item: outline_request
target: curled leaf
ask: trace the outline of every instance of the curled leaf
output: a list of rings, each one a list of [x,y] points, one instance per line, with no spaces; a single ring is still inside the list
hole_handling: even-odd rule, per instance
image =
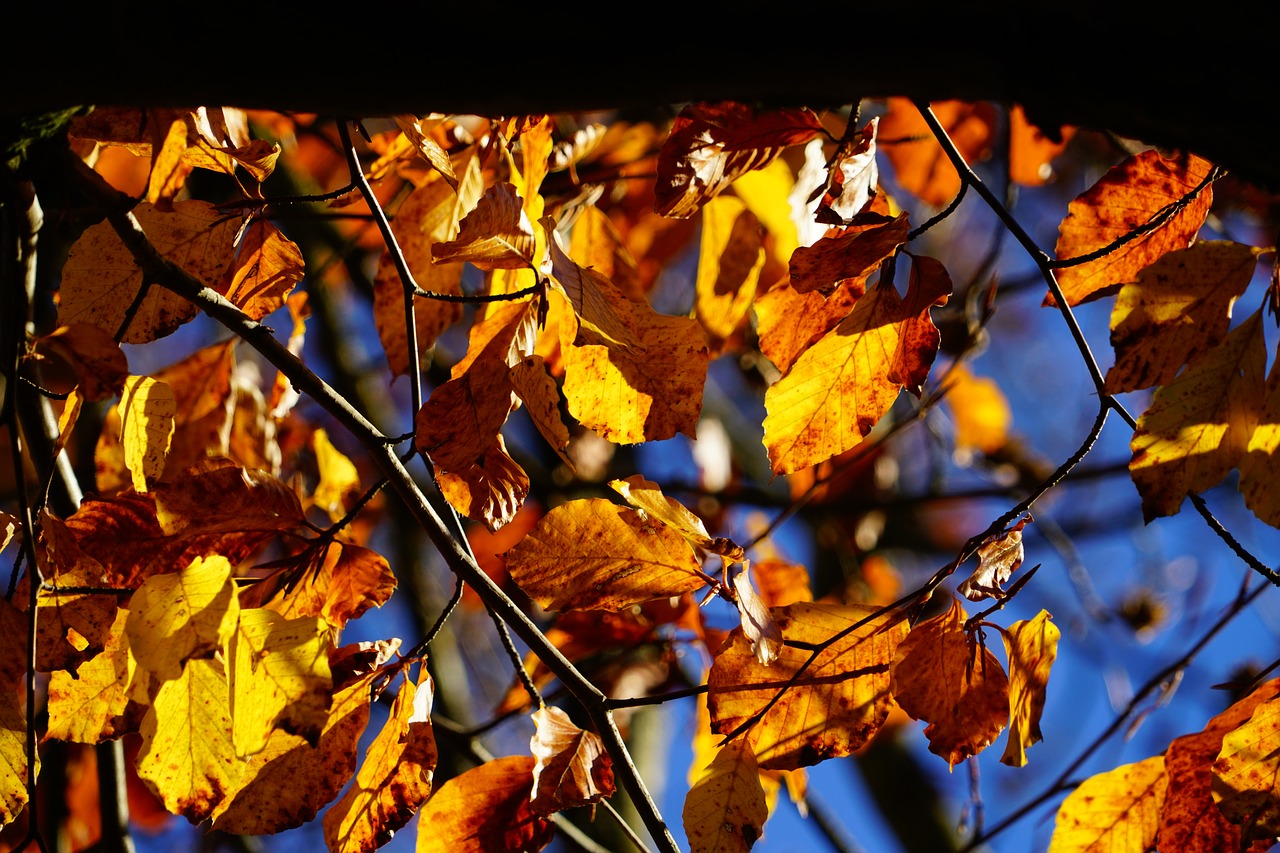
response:
[[[576,727],[564,711],[552,706],[543,706],[532,715],[537,730],[530,743],[530,749],[537,762],[533,771],[534,783],[530,805],[535,814],[544,815],[596,802],[613,794],[615,787],[611,761],[599,736]]]
[[[970,577],[957,586],[957,591],[973,602],[990,598],[999,599],[1005,596],[1003,586],[1024,560],[1022,529],[1033,518],[1028,514],[1003,534],[991,537],[978,548],[979,565]]]
[[[782,634],[777,624],[773,619],[768,608],[757,594],[750,580],[750,562],[746,561],[740,572],[735,575],[732,582],[740,617],[740,623],[744,634],[751,644],[752,650],[759,662],[764,665],[769,665],[777,659],[782,645]]]

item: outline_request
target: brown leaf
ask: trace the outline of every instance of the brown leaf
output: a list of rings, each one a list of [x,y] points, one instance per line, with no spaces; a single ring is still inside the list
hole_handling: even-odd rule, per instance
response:
[[[398,583],[386,559],[375,551],[339,540],[303,550],[280,571],[289,576],[280,587],[264,582],[242,591],[242,605],[246,607],[266,607],[290,619],[306,616],[317,616],[338,630],[372,607],[380,607],[389,600]]]
[[[888,157],[894,168],[899,185],[928,204],[938,207],[946,204],[959,192],[961,185],[960,177],[914,104],[907,98],[893,97],[888,99],[888,112],[881,118],[878,133],[879,147]],[[959,101],[944,101],[931,104],[931,108],[938,120],[967,162],[973,163],[985,156],[990,146],[995,126],[996,114],[994,107],[986,103],[971,104]]]
[[[535,814],[546,816],[556,812],[597,802],[612,795],[615,789],[611,761],[599,736],[576,727],[564,711],[553,706],[543,706],[532,715],[537,730],[530,743],[530,751],[537,761],[533,771],[534,783],[530,805]]]
[[[518,396],[535,427],[560,458],[572,468],[572,462],[565,452],[570,440],[570,434],[564,424],[560,411],[561,395],[555,381],[547,372],[543,357],[539,355],[530,355],[511,367],[509,376],[514,393]]]
[[[841,226],[849,225],[853,218],[863,211],[876,195],[879,181],[876,153],[876,134],[880,118],[873,119],[837,151],[829,169],[825,195],[818,201],[816,217],[819,222]]]
[[[803,143],[822,132],[822,125],[814,113],[806,109],[786,109],[757,113],[745,105],[726,101],[718,103],[699,103],[686,106],[675,121],[659,155],[654,210],[663,216],[688,218],[703,204],[720,193],[745,172],[767,166],[785,147]]]
[[[1107,246],[1143,226],[1166,207],[1183,204],[1183,200],[1209,173],[1213,165],[1195,155],[1183,154],[1168,159],[1153,149],[1134,155],[1107,172],[1095,185],[1071,202],[1068,214],[1061,223],[1055,253],[1060,260],[1080,257]],[[1205,219],[1212,202],[1212,186],[1206,186],[1194,199],[1179,208],[1155,230],[1135,238],[1098,259],[1059,270],[1058,281],[1070,306],[1111,294],[1110,288],[1137,280],[1139,272],[1169,252],[1190,246]],[[1050,293],[1043,302],[1047,307],[1056,304]]]
[[[452,162],[447,152],[430,134],[431,130],[441,123],[446,117],[440,114],[434,114],[421,119],[412,115],[396,115],[395,119],[403,134],[411,142],[418,153],[435,169],[454,192],[458,193],[459,181],[454,171]]]
[[[417,853],[536,853],[548,844],[554,833],[554,824],[548,819],[534,813],[530,802],[535,758],[517,756],[496,759],[461,774],[442,785],[431,798],[419,815]]]
[[[36,337],[33,349],[42,359],[49,360],[72,374],[80,395],[85,401],[96,402],[120,395],[129,372],[124,353],[108,332],[94,325],[83,323],[64,326],[47,335]],[[47,365],[42,372],[41,380],[47,387],[56,388],[57,382],[50,382]]]
[[[303,257],[300,249],[266,219],[255,218],[241,240],[230,285],[225,297],[253,320],[259,320],[283,306],[289,293],[305,273]]]
[[[26,675],[26,658],[29,634],[25,616],[7,601],[0,601],[0,825],[11,823],[25,808],[28,801],[27,778],[28,767],[26,743],[27,733],[27,718],[23,694]]]
[[[1009,719],[1009,687],[1007,678],[997,659],[983,646],[974,642],[964,629],[966,615],[957,598],[948,612],[915,626],[898,647],[892,669],[892,692],[897,703],[912,717],[929,723],[924,732],[929,741],[929,750],[945,759],[951,767],[987,748],[1005,727]]]
[[[1005,596],[1003,586],[1022,563],[1024,558],[1022,530],[1032,517],[1028,515],[1001,535],[989,537],[978,549],[979,565],[970,577],[957,586],[957,592],[974,602],[990,598],[999,599]]]
[[[906,241],[909,225],[906,213],[891,217],[873,213],[860,215],[849,227],[827,235],[811,246],[798,248],[791,256],[789,270],[791,287],[800,293],[817,291],[828,297],[844,280],[864,280],[873,272]]]
[[[782,634],[777,624],[773,619],[768,608],[753,588],[749,574],[751,561],[746,561],[741,571],[734,576],[732,583],[740,618],[740,626],[760,664],[767,665],[773,663],[778,657],[782,642]]]
[[[682,815],[691,853],[746,853],[761,836],[768,812],[755,756],[744,738],[739,738],[720,747],[712,762],[700,773],[687,794]]]
[[[516,269],[535,265],[534,260],[535,240],[532,225],[523,207],[515,186],[509,183],[499,183],[488,188],[472,211],[461,221],[456,238],[432,245],[432,257],[435,263],[466,261],[482,269]]]

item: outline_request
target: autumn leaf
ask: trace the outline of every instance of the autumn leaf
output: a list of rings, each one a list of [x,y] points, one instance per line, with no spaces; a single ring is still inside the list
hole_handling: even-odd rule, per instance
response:
[[[230,563],[223,557],[217,555],[195,560],[179,573],[153,576],[147,579],[131,598],[127,628],[130,649],[140,665],[164,681],[179,677],[187,661],[199,657],[210,657],[228,642],[237,623],[240,610]]]
[[[776,660],[781,649],[782,637],[779,627],[773,619],[768,608],[757,593],[752,585],[750,577],[750,561],[745,561],[741,571],[734,576],[732,585],[740,618],[740,626],[760,664],[769,665]]]
[[[991,536],[978,547],[979,565],[970,577],[958,585],[957,592],[972,601],[979,601],[990,598],[999,599],[1006,595],[1003,586],[1022,563],[1025,556],[1021,531],[1032,518],[1029,514],[1003,533]]]
[[[435,114],[422,118],[407,114],[395,116],[396,122],[404,135],[412,144],[417,152],[444,180],[456,194],[459,188],[459,181],[454,171],[452,162],[447,152],[431,135],[431,131],[445,119],[443,115]]]
[[[679,532],[634,510],[600,499],[569,501],[546,514],[525,538],[502,556],[512,578],[529,597],[548,610],[591,609],[619,610],[651,599],[674,596],[703,587],[708,582],[691,547]]]
[[[876,117],[842,143],[831,163],[823,197],[819,199],[816,214],[817,221],[832,225],[848,226],[855,216],[865,209],[877,192],[879,179],[876,158],[876,134],[880,119]]]
[[[532,714],[536,729],[530,743],[530,749],[537,762],[533,770],[534,784],[530,804],[534,814],[544,815],[597,802],[614,794],[615,787],[611,761],[598,734],[577,728],[564,711],[553,706],[543,706]]]
[[[338,540],[307,549],[298,556],[296,564],[281,571],[283,584],[280,588],[265,581],[240,594],[243,607],[266,607],[289,619],[317,616],[338,630],[373,607],[380,607],[389,600],[398,583],[385,557],[369,549]]]
[[[989,455],[998,452],[1006,443],[1013,417],[1009,402],[994,380],[974,375],[964,363],[958,363],[949,368],[943,401],[951,411],[955,426],[955,446],[958,453],[977,451]]]
[[[554,826],[549,819],[534,813],[530,799],[533,786],[534,757],[516,756],[496,759],[461,774],[442,785],[419,814],[417,853],[509,853],[516,850],[534,853],[547,845],[554,833]]]
[[[1026,748],[1044,740],[1039,727],[1050,670],[1056,658],[1060,631],[1052,622],[1049,612],[1041,610],[1034,619],[1016,621],[1002,634],[1009,666],[1009,733],[1001,763],[1019,768],[1026,765]]]
[[[756,329],[761,350],[783,374],[788,373],[795,362],[812,344],[847,318],[855,305],[865,292],[865,281],[857,279],[846,280],[827,298],[815,291],[802,294],[789,285],[791,281],[787,278],[755,300],[754,309],[757,319]]]
[[[499,434],[477,458],[457,471],[444,471],[439,474],[438,481],[441,493],[455,509],[465,517],[484,523],[491,530],[496,530],[512,520],[527,497],[530,486],[529,476],[508,453],[503,436]]]
[[[1127,764],[1089,778],[1067,797],[1058,812],[1048,853],[1072,853],[1088,851],[1104,851],[1142,853],[1155,844],[1160,812],[1167,796],[1168,781],[1162,756],[1154,756],[1134,764]]]
[[[521,401],[534,426],[561,459],[572,467],[572,463],[565,451],[571,439],[560,413],[561,394],[555,380],[548,374],[543,356],[534,354],[527,356],[511,367],[509,377],[513,391]]]
[[[147,492],[149,484],[159,480],[165,469],[166,458],[174,432],[177,404],[173,391],[167,384],[148,377],[130,376],[125,382],[125,387],[118,406],[122,427],[122,442],[125,464],[131,473],[135,492]]]
[[[1239,488],[1249,509],[1261,520],[1274,527],[1280,527],[1280,495],[1274,487],[1280,472],[1280,454],[1276,453],[1280,445],[1280,359],[1273,364],[1265,384],[1257,426],[1250,437],[1244,458],[1239,463],[1240,478]]]
[[[1168,214],[1155,229],[1133,238],[1098,259],[1062,268],[1056,276],[1069,305],[1074,305],[1110,294],[1113,287],[1137,280],[1139,272],[1172,250],[1188,248],[1205,219],[1212,202],[1212,186],[1205,186],[1194,199],[1183,201],[1208,175],[1213,165],[1195,155],[1185,154],[1167,158],[1154,149],[1132,156],[1106,173],[1095,185],[1071,202],[1068,214],[1060,226],[1055,255],[1064,260],[1086,256],[1132,234],[1163,213]],[[1045,306],[1056,304],[1051,294],[1045,297]]]
[[[108,221],[89,227],[71,249],[63,273],[58,298],[58,325],[86,322],[98,326],[114,336],[120,330],[143,285],[143,273]],[[212,205],[201,201],[175,202],[173,213],[162,213],[144,202],[132,210],[152,244],[160,253],[209,286],[217,285],[233,258],[232,239],[240,223],[226,217]],[[133,315],[121,340],[126,343],[145,343],[168,335],[198,314],[195,304],[158,286],[151,286]]]
[[[117,738],[130,731],[136,731],[141,723],[141,708],[135,703],[131,703],[137,664],[130,652],[130,645],[125,633],[130,610],[119,608],[104,647],[101,652],[78,666],[75,675],[61,669],[50,674],[48,693],[49,722],[46,737],[66,741],[91,744]]]
[[[320,479],[311,498],[315,505],[322,508],[335,523],[343,518],[347,510],[347,499],[354,493],[358,493],[361,485],[359,474],[354,464],[331,443],[325,430],[317,428],[311,437]]]
[[[434,686],[429,676],[423,674],[417,686],[406,677],[395,698],[388,720],[366,752],[352,785],[341,799],[326,811],[323,823],[325,839],[330,850],[373,851],[385,844],[401,827],[405,826],[431,792],[438,752],[430,720]]]
[[[283,306],[289,293],[302,278],[305,271],[301,250],[266,219],[255,218],[241,239],[230,284],[225,295],[227,299],[252,319],[259,320]]]
[[[7,601],[0,601],[0,825],[12,823],[25,808],[28,801],[27,778],[29,768],[26,745],[28,723],[23,695],[27,675],[26,666],[29,633],[25,616]]]
[[[53,363],[72,373],[81,398],[93,402],[120,396],[129,373],[126,358],[120,347],[107,331],[89,323],[78,323],[68,326],[63,326],[48,334],[36,337],[33,350],[43,362],[42,381],[55,387],[49,378],[49,364]]]
[[[482,269],[512,269],[534,266],[535,239],[532,225],[514,185],[500,182],[486,189],[475,208],[462,219],[455,239],[435,243],[432,247],[432,258],[437,263],[466,261]]]
[[[638,474],[622,480],[612,480],[608,484],[631,505],[650,518],[661,522],[682,535],[694,548],[708,548],[714,543],[702,520],[679,502],[663,494],[659,485]]]
[[[703,205],[699,260],[695,284],[695,315],[712,339],[723,340],[730,337],[746,317],[754,298],[765,259],[764,236],[760,221],[739,198],[720,196]]]
[[[785,640],[777,660],[768,666],[760,664],[740,628],[733,631],[727,644],[717,653],[709,675],[709,704],[714,731],[726,736],[763,711],[763,715],[748,734],[762,768],[792,769],[851,754],[869,740],[886,720],[890,706],[889,667],[897,647],[907,633],[907,624],[894,615],[855,605],[797,603],[770,611]],[[825,644],[838,634],[844,635],[830,644],[801,672],[812,653],[788,643]],[[784,687],[786,691],[772,708],[764,709]]]
[[[1174,380],[1157,391],[1149,408],[1139,420],[1130,445],[1133,455],[1129,465],[1131,476],[1142,498],[1144,520],[1176,514],[1187,494],[1199,493],[1219,483],[1243,459],[1260,416],[1265,358],[1261,309],[1215,346],[1195,358]]]
[[[619,347],[638,347],[640,343],[632,324],[632,314],[626,298],[604,275],[592,269],[580,266],[563,251],[552,218],[546,217],[542,223],[549,236],[548,245],[548,260],[545,268],[571,304],[578,323],[578,330],[574,340],[575,345],[595,345]]]
[[[775,474],[789,473],[817,464],[858,445],[890,408],[903,387],[918,395],[939,347],[940,336],[930,317],[930,308],[945,303],[951,292],[951,282],[941,264],[931,258],[914,258],[910,284],[904,301],[890,283],[882,283],[859,299],[846,319],[804,351],[784,376],[766,391],[765,443]]]
[[[1041,186],[1053,177],[1051,162],[1066,149],[1067,143],[1074,135],[1075,127],[1057,127],[1057,139],[1052,139],[1038,127],[1029,121],[1022,106],[1014,104],[1009,111],[1009,176],[1011,181],[1024,186]]]
[[[801,293],[817,291],[828,297],[844,280],[864,280],[873,272],[906,241],[909,225],[906,214],[890,217],[874,213],[869,213],[858,217],[853,224],[836,232],[830,232],[811,246],[798,248],[791,256],[789,267],[791,287]]]
[[[1224,733],[1220,750],[1212,766],[1211,795],[1221,812],[1231,823],[1241,825],[1243,840],[1280,835],[1280,698],[1263,696],[1246,723]]]
[[[639,281],[638,263],[617,228],[606,214],[595,205],[588,205],[581,210],[573,224],[568,251],[569,257],[581,268],[589,269],[606,279],[626,297],[634,300],[643,296],[643,290]]]
[[[683,812],[683,820],[692,853],[746,853],[761,836],[768,813],[755,755],[745,739],[740,738],[727,743],[718,750],[713,761],[699,774],[686,797]]]
[[[1137,273],[1137,280],[1121,287],[1111,317],[1111,342],[1116,352],[1116,362],[1106,375],[1106,389],[1109,394],[1169,384],[1182,366],[1203,351],[1219,343],[1227,333],[1234,301],[1244,293],[1253,275],[1259,251],[1253,247],[1226,241],[1199,242],[1188,248],[1171,251]]]
[[[892,692],[895,700],[911,717],[928,723],[924,733],[929,741],[929,750],[945,759],[950,767],[980,752],[993,742],[1009,721],[1010,704],[1008,680],[997,659],[965,630],[966,614],[958,599],[954,599],[948,612],[916,625],[897,648],[892,667]]]
[[[961,190],[960,176],[935,138],[915,105],[908,98],[892,97],[887,100],[888,110],[880,120],[878,131],[879,149],[886,154],[895,171],[898,184],[928,204],[939,207],[947,203]],[[966,161],[972,164],[983,157],[990,147],[995,125],[996,111],[990,104],[943,101],[931,104],[932,111]]]
[[[720,193],[745,172],[766,166],[786,147],[805,142],[824,131],[817,115],[806,109],[786,109],[757,113],[745,105],[726,101],[718,103],[699,103],[686,106],[675,121],[659,154],[654,210],[663,216],[688,218],[706,202]]]
[[[167,536],[189,536],[218,533],[246,535],[254,531],[277,533],[306,526],[305,518],[297,495],[293,488],[265,471],[244,468],[222,460],[211,462],[207,469],[189,471],[182,480],[156,488],[154,494],[156,523]],[[216,502],[220,512],[212,516],[207,512],[211,502]]]

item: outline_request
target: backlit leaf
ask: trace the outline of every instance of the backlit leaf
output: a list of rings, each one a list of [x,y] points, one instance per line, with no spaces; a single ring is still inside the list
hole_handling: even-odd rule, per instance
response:
[[[1280,418],[1280,359],[1273,364],[1265,384],[1258,422],[1249,440],[1245,456],[1239,463],[1240,477],[1239,488],[1247,505],[1259,519],[1275,527],[1280,527],[1280,491],[1274,487],[1280,474]]]
[[[108,332],[93,324],[77,323],[70,326],[63,326],[48,334],[37,337],[34,342],[34,351],[41,357],[63,365],[73,373],[81,398],[93,402],[119,396],[129,375],[127,363],[124,353]],[[45,366],[42,378],[47,384],[49,371]]]
[[[1212,797],[1227,820],[1246,828],[1250,837],[1267,837],[1280,835],[1280,697],[1264,697],[1264,701],[1257,704],[1247,722],[1223,735],[1221,749],[1212,767]]]
[[[847,280],[825,299],[816,291],[801,294],[789,285],[791,281],[788,277],[755,300],[754,308],[757,319],[756,329],[761,350],[783,374],[787,373],[796,360],[806,351],[810,344],[820,338],[848,317],[856,302],[865,293],[865,281],[858,279]]]
[[[1055,254],[1060,259],[1078,258],[1107,246],[1143,226],[1166,207],[1183,204],[1183,200],[1209,173],[1213,165],[1194,155],[1185,154],[1167,158],[1154,149],[1132,156],[1106,173],[1095,185],[1071,202],[1068,214],[1060,225]],[[1193,200],[1180,207],[1155,230],[1135,238],[1098,259],[1059,270],[1057,279],[1070,306],[1110,294],[1113,287],[1137,280],[1139,272],[1169,252],[1188,247],[1203,224],[1212,201],[1212,186],[1206,186]],[[1052,295],[1046,295],[1044,305],[1055,305]]]
[[[1130,445],[1133,455],[1128,467],[1141,496],[1145,521],[1176,513],[1187,494],[1198,493],[1218,484],[1244,457],[1262,408],[1265,355],[1260,309],[1215,347],[1200,354],[1174,380],[1157,391],[1147,412],[1140,418]]]
[[[242,238],[230,286],[225,297],[252,319],[259,320],[283,306],[289,293],[305,273],[303,257],[300,249],[266,219],[255,218]]]
[[[438,483],[442,494],[457,511],[466,517],[483,523],[491,530],[495,530],[510,522],[523,504],[529,492],[530,483],[527,473],[507,452],[503,436],[499,434],[487,448],[472,462],[455,471],[443,471],[438,476]]]
[[[913,103],[907,98],[893,97],[888,99],[888,111],[880,120],[878,135],[879,149],[886,154],[894,168],[898,182],[902,187],[928,204],[938,207],[945,205],[959,192],[961,184],[959,175]],[[971,164],[982,158],[990,147],[995,125],[996,111],[990,104],[944,101],[931,104],[932,111],[966,161]]]
[[[1005,727],[1009,719],[1010,705],[1008,679],[995,656],[965,631],[966,614],[958,599],[954,599],[948,612],[916,625],[897,648],[892,667],[892,692],[895,700],[911,717],[928,723],[924,733],[929,741],[929,750],[945,759],[951,767],[988,747]]]
[[[1106,391],[1114,393],[1168,384],[1183,365],[1208,348],[1220,342],[1228,330],[1232,306],[1251,281],[1259,250],[1253,247],[1226,241],[1199,242],[1186,249],[1173,250],[1139,272],[1136,281],[1122,286],[1111,315],[1111,342],[1116,352],[1116,362],[1106,375]]]
[[[422,809],[418,820],[417,853],[535,853],[547,845],[554,833],[554,826],[549,819],[534,813],[530,802],[535,761],[532,757],[515,756],[494,760],[465,772],[443,784]]]
[[[957,452],[977,451],[987,454],[993,454],[1006,444],[1013,417],[1010,404],[995,381],[987,377],[975,376],[964,363],[958,363],[949,370],[944,402],[951,410],[956,430],[955,443]]]
[[[978,547],[979,565],[970,577],[957,586],[957,591],[972,601],[1004,598],[1005,592],[1003,586],[1022,563],[1025,555],[1021,531],[1032,518],[1028,515],[1002,534],[991,536]]]
[[[1166,799],[1168,785],[1163,756],[1154,756],[1134,764],[1127,764],[1089,778],[1067,797],[1059,809],[1048,853],[1144,853],[1155,844],[1160,812]]]
[[[459,182],[448,154],[440,144],[430,135],[430,131],[446,117],[436,114],[422,118],[405,114],[395,116],[396,122],[405,136],[419,153],[456,193],[458,190]]]
[[[739,738],[724,745],[694,783],[687,794],[683,811],[683,820],[692,853],[746,853],[761,836],[768,813],[755,756],[744,738]]]
[[[782,637],[780,629],[772,617],[767,606],[756,592],[750,580],[750,561],[747,561],[733,579],[732,584],[740,619],[741,629],[749,642],[757,659],[761,664],[768,665],[777,659],[781,647]]]
[[[544,815],[597,802],[612,795],[615,788],[611,761],[598,734],[577,728],[564,711],[553,706],[543,706],[532,714],[536,729],[530,744],[531,753],[538,760],[533,770],[534,786],[531,797],[531,807],[535,814]]]
[[[722,340],[730,337],[743,321],[754,299],[765,257],[762,227],[759,220],[739,198],[722,196],[709,201],[702,209],[701,243],[695,286],[695,315],[712,338]]]
[[[288,589],[265,591],[266,599],[254,598],[252,605],[242,597],[242,606],[265,606],[290,619],[306,616],[320,616],[331,626],[340,629],[350,620],[357,618],[371,607],[379,607],[390,598],[398,583],[386,559],[370,549],[338,540],[321,546],[318,553],[314,548],[304,552],[295,571],[303,576],[299,579],[295,576]],[[242,595],[253,596],[253,590],[246,590]]]
[[[873,119],[857,133],[852,134],[849,144],[841,146],[831,164],[825,194],[819,201],[817,215],[818,221],[836,225],[848,225],[853,218],[866,207],[877,192],[879,179],[876,158],[876,135],[879,117]]]
[[[1061,141],[1053,141],[1038,127],[1028,121],[1025,111],[1020,105],[1015,105],[1009,110],[1008,119],[1010,124],[1009,159],[1009,177],[1013,182],[1026,186],[1041,186],[1054,176],[1050,163],[1065,150],[1067,143],[1076,131],[1074,127],[1057,128]]]
[[[549,610],[584,609],[621,609],[651,599],[674,596],[703,587],[706,582],[692,548],[679,532],[634,510],[600,499],[570,501],[547,513],[524,539],[504,554],[504,562],[514,581],[535,601]]]
[[[574,343],[580,346],[590,344],[606,346],[629,347],[639,346],[639,340],[633,327],[629,301],[603,274],[592,269],[580,266],[562,251],[552,218],[548,217],[542,221],[550,237],[548,244],[549,272],[568,299],[578,320],[578,329]]]
[[[535,238],[532,225],[513,184],[501,183],[487,188],[474,209],[461,220],[455,239],[435,243],[432,247],[432,258],[437,263],[466,261],[482,269],[515,269],[534,265]]]
[[[0,601],[0,825],[11,823],[25,808],[28,801],[27,781],[28,765],[26,746],[27,720],[24,695],[25,691],[27,650],[29,633],[25,616],[7,601]]]
[[[312,439],[319,476],[319,481],[312,496],[314,504],[323,509],[335,522],[343,518],[347,510],[347,499],[354,493],[358,493],[361,485],[358,471],[353,463],[334,446],[323,429],[316,429]]]
[[[853,605],[798,603],[771,610],[785,640],[811,644],[826,643],[839,633],[845,634],[821,652],[745,737],[749,738],[762,768],[791,769],[850,754],[866,743],[885,721],[890,708],[889,667],[898,645],[907,634],[907,623],[892,613],[874,616],[876,609]],[[726,645],[717,653],[709,677],[709,704],[714,731],[725,736],[759,713],[803,666],[812,652],[784,644],[776,661],[768,666],[760,664],[742,630],[735,629]]]
[[[849,227],[828,234],[810,246],[798,248],[791,256],[789,267],[791,286],[799,293],[817,291],[826,296],[831,294],[842,281],[864,279],[872,273],[906,241],[909,225],[906,214],[890,217],[869,213],[861,216]]]
[[[131,611],[120,607],[104,648],[99,654],[79,665],[74,676],[64,670],[51,673],[48,691],[49,722],[46,736],[54,739],[90,744],[117,738],[129,731],[135,731],[142,720],[137,704],[130,708],[130,702],[136,663],[133,659],[125,635],[125,625]]]
[[[679,502],[663,494],[659,485],[638,474],[623,480],[612,480],[608,484],[629,503],[649,517],[658,520],[681,534],[693,547],[709,548],[713,541],[701,519]]]
[[[127,379],[118,407],[122,428],[122,441],[125,463],[131,473],[134,489],[138,492],[146,492],[150,483],[159,480],[164,471],[166,458],[174,431],[177,403],[173,391],[167,384],[148,377],[131,376]]]
[[[178,678],[188,660],[199,657],[209,657],[229,640],[238,620],[240,610],[235,586],[231,579],[232,567],[224,557],[212,556],[203,559],[198,558],[180,572],[149,577],[131,598],[128,626],[129,645],[139,664],[163,680]]]
[[[784,109],[757,113],[746,105],[726,101],[718,103],[699,103],[686,106],[675,121],[659,155],[654,210],[663,216],[688,218],[703,204],[720,193],[745,172],[767,166],[785,147],[803,143],[822,132],[822,125],[814,113],[806,109]]]
[[[555,381],[548,373],[542,356],[534,354],[526,357],[511,367],[509,377],[513,391],[520,399],[534,426],[562,460],[569,461],[565,451],[571,438],[560,414],[560,391]]]
[[[1041,610],[1034,619],[1014,622],[1002,636],[1009,666],[1009,733],[1001,763],[1016,767],[1026,766],[1026,748],[1043,740],[1040,723],[1050,671],[1056,657],[1060,632],[1047,611]]]

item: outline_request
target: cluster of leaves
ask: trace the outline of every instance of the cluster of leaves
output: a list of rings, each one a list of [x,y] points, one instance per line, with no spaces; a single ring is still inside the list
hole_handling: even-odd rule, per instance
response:
[[[30,565],[0,609],[9,689],[0,708],[0,822],[17,821],[31,796],[31,715],[16,686],[47,672],[45,739],[87,744],[137,735],[136,773],[170,812],[229,832],[265,835],[322,818],[330,850],[374,850],[419,813],[419,850],[537,850],[550,840],[558,812],[608,801],[618,774],[637,800],[643,792],[601,696],[585,729],[538,693],[600,648],[656,641],[693,645],[710,662],[696,691],[707,695],[683,822],[693,851],[748,850],[761,835],[779,782],[802,798],[805,767],[862,750],[894,714],[924,721],[929,749],[954,767],[1008,732],[1001,762],[1020,768],[1035,743],[1060,633],[1047,612],[1003,626],[989,620],[1035,573],[1020,571],[1028,508],[1081,460],[1088,444],[917,589],[898,596],[814,600],[805,570],[780,557],[764,533],[746,546],[710,533],[702,518],[640,474],[608,482],[616,496],[565,500],[506,544],[498,570],[557,621],[535,637],[500,714],[534,710],[530,754],[493,759],[438,786],[426,640],[401,655],[399,639],[342,645],[344,626],[392,598],[397,576],[370,544],[373,483],[297,405],[302,392],[316,394],[371,459],[397,441],[343,410],[299,360],[308,317],[303,253],[271,220],[264,186],[285,156],[279,144],[251,138],[238,110],[189,111],[97,110],[70,126],[70,142],[82,161],[114,146],[147,163],[143,200],[128,204],[87,169],[75,174],[102,206],[62,265],[57,330],[28,340],[21,369],[31,383],[61,398],[55,453],[75,440],[84,406],[117,400],[95,429],[96,495],[62,517],[29,501],[3,523]],[[947,399],[963,447],[993,456],[1007,444],[1008,413],[999,392],[960,364],[977,334],[958,347],[943,380],[931,376],[943,341],[933,314],[954,295],[946,265],[914,247],[938,219],[916,225],[879,183],[886,158],[903,192],[938,207],[982,186],[967,168],[993,146],[997,114],[991,105],[890,103],[878,119],[727,103],[687,105],[664,134],[648,124],[576,125],[547,116],[500,119],[397,116],[395,129],[369,138],[376,156],[330,204],[364,203],[384,240],[373,283],[373,315],[389,369],[413,388],[412,452],[427,461],[445,510],[499,532],[530,511],[531,477],[508,449],[502,430],[519,408],[570,472],[584,433],[622,446],[697,434],[709,363],[718,356],[758,351],[770,364],[762,428],[769,469],[807,495]],[[1251,282],[1262,248],[1196,238],[1211,208],[1217,169],[1197,156],[1147,150],[1129,156],[1071,204],[1046,271],[1047,304],[1062,310],[1111,295],[1115,364],[1098,385],[1103,418],[1119,393],[1160,386],[1133,432],[1130,470],[1148,520],[1167,515],[1238,468],[1247,506],[1267,524],[1280,525],[1275,479],[1280,367],[1264,380],[1263,307],[1230,331],[1231,306]],[[1273,766],[1274,681],[1151,760],[1090,779],[1062,804],[1054,850],[1094,849],[1100,838],[1130,839],[1109,849],[1223,849],[1280,834]],[[151,344],[195,318],[202,308],[239,333],[147,376],[131,374],[121,343]],[[1066,142],[1040,133],[1015,109],[1008,114],[1011,180],[1036,184]],[[696,241],[693,301],[686,317],[655,310],[654,283]],[[466,352],[422,400],[423,356],[468,316]],[[970,617],[956,597],[938,612],[924,609],[945,581],[973,556],[978,564],[956,592],[993,606]],[[234,181],[236,199],[217,205],[188,197],[195,169]],[[279,310],[293,323],[286,348],[263,345],[258,321]],[[280,371],[266,387],[236,352],[248,340]],[[357,743],[384,692],[391,716],[358,762]],[[739,624],[726,633],[694,601],[727,601]],[[479,571],[466,577],[501,616],[507,593],[479,585]],[[390,221],[367,180],[399,190]],[[475,569],[466,538],[456,536],[455,571]],[[1005,663],[986,647],[989,630],[1001,636]],[[657,845],[668,850],[659,819],[646,821]],[[400,488],[393,455],[382,474]]]

